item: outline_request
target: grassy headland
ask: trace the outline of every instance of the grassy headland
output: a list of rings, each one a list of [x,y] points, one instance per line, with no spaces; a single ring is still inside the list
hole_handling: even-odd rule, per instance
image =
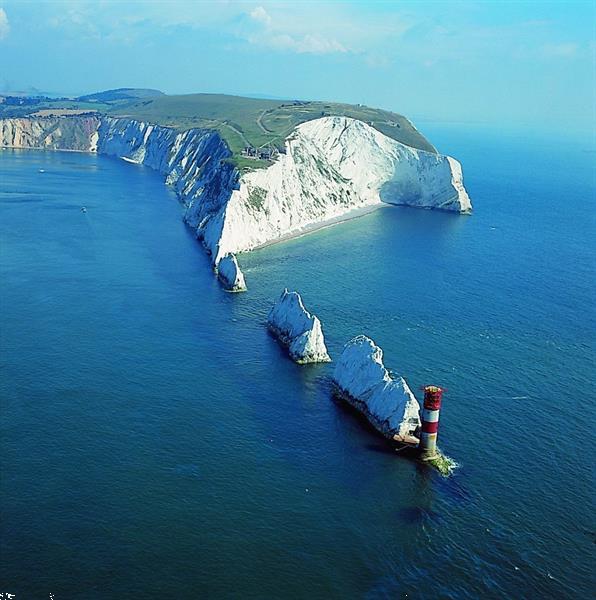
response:
[[[207,128],[217,130],[229,146],[233,154],[232,161],[242,170],[249,170],[267,165],[266,161],[242,157],[241,150],[246,146],[257,148],[282,148],[285,139],[298,124],[325,116],[341,115],[364,121],[389,137],[415,148],[435,152],[434,147],[413,126],[406,118],[393,112],[360,105],[352,105],[332,102],[258,99],[219,94],[199,94],[168,96],[152,90],[136,90],[126,89],[103,92],[73,99],[63,98],[14,99],[0,98],[0,118],[30,116],[36,113],[47,115],[65,109],[103,114],[115,117],[127,117],[181,130],[193,128]]]

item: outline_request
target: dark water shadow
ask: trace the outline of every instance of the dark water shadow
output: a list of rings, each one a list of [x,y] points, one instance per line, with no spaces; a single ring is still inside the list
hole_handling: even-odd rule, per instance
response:
[[[396,516],[402,523],[410,525],[414,524],[415,525],[428,522],[441,523],[445,520],[441,514],[431,509],[418,506],[408,506],[400,509],[396,512]]]

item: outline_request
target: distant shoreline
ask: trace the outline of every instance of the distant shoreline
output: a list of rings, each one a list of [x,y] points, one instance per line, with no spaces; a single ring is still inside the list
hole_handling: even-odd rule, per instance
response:
[[[0,146],[0,150],[33,150],[52,151],[57,152],[78,153],[91,154],[95,155],[99,155],[99,153],[95,151],[85,150],[80,150],[60,148],[43,147],[21,146],[5,146]]]

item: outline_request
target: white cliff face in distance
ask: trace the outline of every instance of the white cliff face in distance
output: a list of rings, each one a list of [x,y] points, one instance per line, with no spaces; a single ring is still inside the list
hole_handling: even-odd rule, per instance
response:
[[[245,291],[247,289],[244,276],[238,264],[236,257],[232,254],[228,254],[219,261],[217,268],[218,277],[226,290],[233,292]]]
[[[333,378],[340,395],[363,413],[375,428],[386,437],[400,441],[411,441],[417,429],[420,425],[419,404],[403,377],[393,378],[383,364],[383,351],[369,338],[362,335],[354,338],[346,345],[335,367]]]
[[[196,129],[181,131],[124,118],[94,117],[0,119],[0,146],[89,150],[122,158],[158,170],[174,188],[185,207],[185,220],[206,247],[216,265],[226,254],[242,252],[307,232],[338,220],[346,219],[386,203],[438,209],[467,213],[471,211],[470,200],[463,186],[460,164],[454,158],[412,148],[390,138],[363,122],[349,118],[336,116],[317,119],[299,125],[285,141],[285,150],[271,166],[241,175],[231,161],[232,153],[216,130]]]
[[[289,292],[286,288],[278,300],[271,309],[268,316],[268,325],[270,329],[283,344],[287,346],[291,358],[296,362],[302,364],[306,363],[327,362],[331,360],[327,351],[321,326],[319,319],[306,310],[300,296],[297,292]]]
[[[19,148],[39,148],[57,150],[72,150],[88,152],[97,152],[99,118],[94,116],[73,119],[56,117],[32,118],[14,118],[0,119],[0,146]]]

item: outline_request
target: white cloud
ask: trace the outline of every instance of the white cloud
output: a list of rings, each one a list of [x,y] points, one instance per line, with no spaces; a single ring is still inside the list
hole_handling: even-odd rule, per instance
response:
[[[288,34],[279,34],[263,38],[260,43],[282,50],[288,50],[300,53],[325,54],[334,53],[344,53],[349,50],[335,39],[326,39],[317,35],[307,34],[301,37],[296,38]]]
[[[349,3],[329,2],[289,2],[281,0],[257,0],[247,5],[246,1],[226,0],[190,3],[186,0],[171,0],[164,2],[119,1],[85,2],[78,0],[54,0],[37,5],[36,23],[30,23],[29,27],[61,29],[65,38],[74,39],[81,35],[91,39],[132,42],[155,32],[179,27],[219,34],[235,40],[276,51],[303,54],[329,54],[351,53],[365,55],[369,53],[384,54],[388,45],[393,45],[412,25],[412,19],[401,13],[375,14]]]
[[[251,18],[244,22],[244,27],[237,32],[238,36],[252,44],[276,50],[306,54],[322,54],[343,53],[352,51],[351,42],[352,37],[347,27],[342,28],[337,21],[342,15],[341,11],[334,8],[322,14],[325,9],[319,5],[314,5],[315,13],[312,6],[306,5],[293,6],[285,3],[268,3],[266,10],[261,4],[246,14]],[[343,39],[338,39],[339,34]]]
[[[270,25],[272,20],[270,15],[267,12],[262,6],[259,6],[250,12],[250,16],[252,19],[265,25]]]
[[[452,65],[456,64],[462,68],[480,67],[485,64],[498,62],[502,64],[509,63],[513,69],[521,69],[521,63],[556,58],[573,58],[582,54],[585,44],[563,43],[555,41],[545,44],[548,39],[552,40],[557,33],[552,31],[554,25],[549,21],[537,19],[528,21],[518,21],[505,24],[447,23],[438,23],[430,19],[422,19],[396,41],[388,53],[392,53],[396,61],[418,65],[428,69],[438,66]]]
[[[10,27],[7,15],[4,9],[0,7],[0,40],[6,38],[10,31]]]
[[[547,44],[542,47],[542,52],[545,57],[550,58],[570,58],[575,57],[577,53],[579,48],[578,44],[574,43],[561,43],[557,44]]]
[[[429,68],[449,63],[469,66],[484,61],[569,59],[585,55],[586,42],[575,44],[557,37],[551,22],[538,19],[504,24],[477,24],[465,9],[461,15],[454,17],[444,14],[432,17],[408,3],[371,11],[364,2],[290,2],[286,0],[215,0],[208,2],[190,2],[186,0],[171,0],[164,2],[117,1],[83,2],[79,0],[53,0],[37,4],[34,16],[28,24],[29,29],[58,28],[65,39],[100,39],[106,42],[129,44],[158,37],[163,30],[176,34],[178,27],[182,35],[186,29],[221,38],[226,47],[240,48],[246,43],[275,52],[315,55],[352,55],[361,59],[371,68],[384,68],[408,64]],[[0,8],[0,39],[8,34],[9,27],[5,12]]]

